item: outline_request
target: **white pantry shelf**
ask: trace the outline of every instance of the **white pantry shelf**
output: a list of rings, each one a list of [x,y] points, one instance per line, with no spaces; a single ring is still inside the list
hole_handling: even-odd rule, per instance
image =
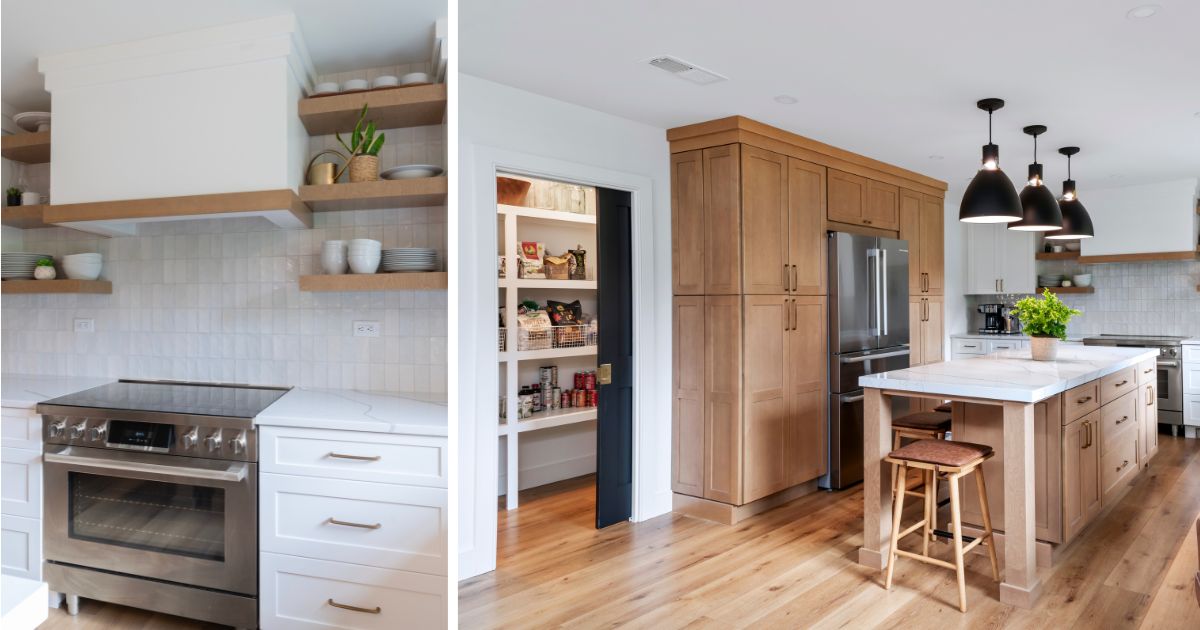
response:
[[[552,348],[541,350],[531,350],[501,353],[502,360],[508,360],[514,358],[519,361],[530,360],[539,360],[569,357],[592,356],[597,355],[597,346],[593,345],[591,346],[561,348]]]
[[[516,278],[499,278],[499,287],[504,288],[533,289],[587,290],[597,290],[597,280],[559,280]]]
[[[514,215],[524,223],[539,223],[558,226],[565,224],[575,224],[581,226],[595,226],[597,220],[595,215],[517,206],[498,204],[498,215]]]
[[[598,415],[598,408],[594,407],[566,408],[533,413],[531,417],[519,420],[516,424],[516,429],[518,433],[579,423],[597,419]],[[509,435],[512,430],[512,425],[502,421],[499,426],[499,435]]]

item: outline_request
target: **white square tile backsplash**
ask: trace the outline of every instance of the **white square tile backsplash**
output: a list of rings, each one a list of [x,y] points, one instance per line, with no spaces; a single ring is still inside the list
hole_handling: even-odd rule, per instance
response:
[[[369,293],[310,293],[298,291],[298,276],[320,272],[319,248],[326,239],[375,238],[387,246],[434,247],[445,260],[445,208],[438,207],[367,211],[316,213],[312,230],[281,231],[260,219],[228,219],[144,224],[138,236],[105,239],[62,228],[25,230],[21,249],[57,256],[94,250],[105,255],[102,277],[113,282],[113,295],[12,295],[4,297],[1,323],[4,372],[217,381],[298,386],[440,393],[446,392],[446,291]],[[350,328],[355,320],[378,320],[383,327],[379,338],[354,338]],[[94,318],[96,333],[73,333],[74,318]]]

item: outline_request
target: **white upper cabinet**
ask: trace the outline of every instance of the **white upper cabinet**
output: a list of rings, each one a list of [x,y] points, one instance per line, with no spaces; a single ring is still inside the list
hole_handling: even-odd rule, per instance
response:
[[[1035,250],[1039,233],[1023,232],[1008,230],[1005,224],[965,224],[966,240],[965,256],[967,263],[965,294],[1032,293],[1036,291]]]

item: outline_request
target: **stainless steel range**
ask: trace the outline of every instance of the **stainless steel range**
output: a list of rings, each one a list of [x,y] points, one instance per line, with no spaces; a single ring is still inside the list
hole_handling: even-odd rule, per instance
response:
[[[180,382],[124,380],[40,403],[36,410],[43,415],[45,495],[44,544],[46,561],[44,574],[51,589],[66,594],[69,613],[77,613],[79,596],[244,628],[257,627],[257,449],[254,417],[288,391],[284,388]]]
[[[1160,351],[1157,362],[1157,388],[1158,422],[1164,424],[1183,425],[1183,398],[1182,341],[1187,337],[1169,336],[1149,336],[1104,334],[1099,336],[1086,338],[1082,341],[1086,345],[1156,348]]]

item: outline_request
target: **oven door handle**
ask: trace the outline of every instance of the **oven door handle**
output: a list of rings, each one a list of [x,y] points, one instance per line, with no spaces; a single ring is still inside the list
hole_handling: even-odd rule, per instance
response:
[[[123,472],[135,472],[159,474],[205,480],[231,482],[243,482],[247,474],[247,465],[243,462],[233,462],[224,470],[213,470],[183,466],[165,465],[142,462],[121,461],[96,457],[73,455],[70,447],[59,453],[44,453],[44,462],[52,463],[83,466]]]

